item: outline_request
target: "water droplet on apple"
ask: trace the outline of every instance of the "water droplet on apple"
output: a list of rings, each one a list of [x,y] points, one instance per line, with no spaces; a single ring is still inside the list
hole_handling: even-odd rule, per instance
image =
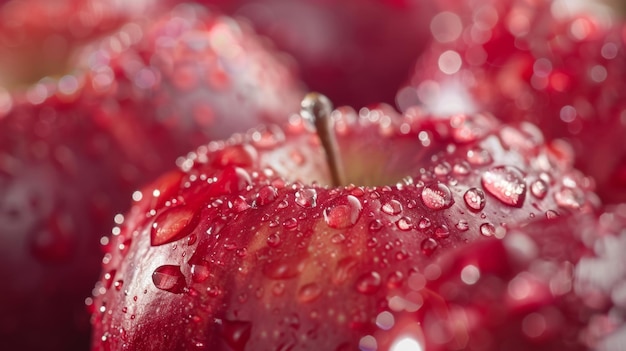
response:
[[[360,216],[362,209],[362,205],[358,199],[350,194],[345,197],[344,203],[338,204],[325,209],[323,213],[326,224],[331,228],[342,229],[354,226]]]
[[[552,210],[549,210],[545,212],[546,218],[550,219],[558,217],[558,213],[557,212]]]
[[[434,171],[435,175],[442,177],[447,175],[451,172],[452,168],[450,164],[449,163],[444,161],[440,163],[435,166]]]
[[[456,225],[456,228],[461,231],[466,231],[469,229],[469,225],[468,221],[464,220],[459,220]]]
[[[166,291],[177,294],[181,293],[185,290],[186,286],[185,278],[178,265],[164,265],[155,269],[152,275],[152,279],[153,283],[158,289]]]
[[[411,229],[412,227],[412,222],[411,218],[407,217],[401,217],[396,223],[397,228],[403,231],[407,231]]]
[[[418,225],[419,228],[423,230],[428,228],[431,226],[431,222],[430,219],[423,217],[422,217],[419,222]]]
[[[316,283],[311,283],[303,286],[299,289],[298,293],[298,297],[299,301],[305,303],[313,301],[317,299],[321,295],[322,291],[321,287]]]
[[[548,190],[548,186],[546,182],[542,179],[538,179],[532,183],[530,187],[531,194],[537,198],[539,199],[543,199],[546,195]]]
[[[399,201],[395,200],[393,200],[386,202],[381,208],[381,210],[385,213],[389,215],[396,215],[403,211],[402,210],[402,205]]]
[[[212,163],[215,167],[225,168],[226,166],[249,167],[253,166],[258,158],[258,155],[256,149],[250,145],[235,145],[223,149],[215,153],[215,158]]]
[[[554,198],[557,204],[562,207],[573,209],[579,209],[584,205],[585,201],[585,196],[583,192],[578,188],[574,188],[564,187],[558,191],[554,194]]]
[[[463,176],[469,174],[471,170],[471,166],[465,161],[461,161],[461,162],[455,164],[453,168],[453,172],[454,174]]]
[[[373,271],[368,273],[364,274],[357,279],[355,287],[357,291],[363,294],[369,295],[375,293],[381,287],[382,281],[379,273]]]
[[[317,193],[315,189],[299,189],[295,194],[295,202],[300,206],[306,208],[315,207],[317,199]]]
[[[521,207],[523,204],[526,192],[526,184],[524,181],[521,171],[515,167],[511,166],[498,166],[490,169],[483,174],[482,179],[482,184],[486,191],[508,206]]]
[[[369,231],[372,232],[376,232],[383,228],[383,223],[379,220],[373,220],[369,225]]]
[[[200,283],[204,281],[209,277],[210,273],[209,267],[207,262],[203,261],[202,263],[196,264],[192,264],[191,267],[192,280],[197,283]]]
[[[430,256],[437,249],[438,245],[437,241],[435,239],[431,238],[427,238],[422,241],[421,246],[422,253],[427,256]]]
[[[188,206],[183,206],[185,205],[167,209],[160,213],[155,219],[152,225],[150,232],[151,246],[158,246],[173,242],[187,236],[196,228],[199,218],[199,211],[196,211]]]
[[[244,351],[249,340],[251,336],[252,326],[252,322],[242,321],[238,321],[222,320],[221,331],[221,335],[225,342],[235,351]]]
[[[494,225],[490,223],[485,223],[480,225],[480,233],[484,236],[490,237],[495,235],[496,231],[496,229]]]
[[[121,291],[122,287],[123,287],[124,281],[120,279],[121,280],[117,280],[113,285],[116,291]]]
[[[278,192],[276,188],[270,185],[267,185],[260,188],[256,197],[255,201],[255,205],[259,206],[263,206],[271,203],[275,201],[277,197],[278,193]]]
[[[475,148],[468,151],[466,155],[467,156],[467,160],[470,164],[480,166],[491,164],[493,161],[491,154],[486,150],[478,148]]]
[[[452,194],[450,190],[445,184],[441,183],[435,183],[425,186],[422,190],[422,200],[425,205],[429,208],[435,210],[441,210],[446,209],[450,207],[454,204],[454,200]]]
[[[269,261],[263,266],[262,271],[264,275],[271,279],[277,280],[281,280],[290,279],[295,277],[299,275],[302,271],[303,267],[302,262],[298,261]]]
[[[483,191],[477,188],[469,188],[464,195],[464,200],[469,209],[477,212],[482,210],[485,206],[485,196]]]
[[[350,272],[356,267],[357,261],[351,257],[347,257],[340,260],[337,265],[333,279],[334,284],[341,284],[345,282],[350,276]]]
[[[435,235],[439,238],[446,238],[449,236],[450,232],[447,226],[445,225],[441,225],[441,226],[435,229]]]

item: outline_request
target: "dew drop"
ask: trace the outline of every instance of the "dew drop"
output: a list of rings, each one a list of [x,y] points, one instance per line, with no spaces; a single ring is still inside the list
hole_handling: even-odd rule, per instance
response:
[[[517,168],[510,166],[498,166],[492,168],[484,173],[482,177],[482,184],[486,191],[495,197],[503,203],[510,206],[521,207],[523,204],[526,192],[526,184],[524,181],[522,173]]]
[[[385,213],[389,215],[396,215],[403,211],[402,210],[402,205],[399,201],[395,200],[391,200],[391,201],[385,203],[381,208],[381,210]]]
[[[237,321],[223,320],[221,328],[221,335],[225,342],[235,351],[244,351],[249,340],[251,336],[252,326],[252,322],[242,321]]]
[[[435,239],[431,238],[427,238],[422,241],[421,246],[421,250],[424,255],[429,256],[437,249],[438,245],[437,241]]]
[[[483,191],[477,188],[469,188],[464,195],[464,200],[469,209],[477,212],[482,210],[485,206],[485,196]]]
[[[467,156],[467,160],[470,164],[480,166],[487,165],[493,162],[493,159],[491,155],[487,150],[475,148],[468,151],[466,155]]]
[[[538,179],[532,183],[530,187],[531,194],[537,198],[539,199],[543,199],[546,195],[548,190],[548,186],[546,182],[540,179]]]
[[[554,194],[554,198],[557,204],[562,207],[573,209],[578,209],[582,207],[585,202],[585,196],[583,192],[579,189],[575,188],[570,188],[564,187]]]
[[[345,198],[344,204],[338,204],[325,209],[323,213],[326,224],[331,228],[340,229],[348,228],[354,226],[360,216],[362,210],[362,206],[358,198],[348,194]]]
[[[191,267],[192,280],[197,283],[199,283],[203,282],[209,277],[210,273],[209,267],[207,262],[203,262],[200,264],[192,264]]]
[[[150,237],[152,246],[159,246],[176,241],[190,234],[197,226],[199,219],[199,211],[192,210],[189,206],[179,206],[177,207],[169,208],[159,214],[155,219],[151,228],[151,235]]]
[[[466,231],[469,229],[469,225],[468,221],[464,220],[459,220],[456,225],[456,228],[461,231]]]
[[[434,171],[435,175],[439,176],[441,176],[439,177],[448,175],[451,171],[452,169],[451,165],[447,162],[443,161],[445,162],[439,163],[439,164],[435,166]]]
[[[306,208],[315,207],[317,199],[317,193],[315,189],[299,189],[295,194],[295,202],[300,206]]]
[[[263,267],[262,271],[264,275],[271,279],[280,280],[290,279],[295,277],[299,275],[302,271],[303,267],[301,262],[295,261],[268,261]]]
[[[457,175],[464,176],[469,174],[471,170],[471,166],[466,162],[465,161],[461,161],[461,162],[455,164],[453,168],[453,173]]]
[[[403,231],[407,231],[411,229],[412,227],[412,222],[411,218],[407,217],[401,217],[396,223],[397,228]]]
[[[545,212],[546,218],[550,219],[558,217],[558,213],[557,212],[552,210],[549,210]]]
[[[490,237],[495,235],[496,231],[496,229],[494,225],[490,223],[485,223],[480,226],[480,233],[484,236]]]
[[[435,183],[425,186],[422,190],[422,200],[425,205],[429,208],[435,210],[441,210],[446,209],[450,207],[454,204],[454,200],[452,194],[450,190],[445,184],[441,183]]]
[[[382,281],[381,277],[380,277],[379,273],[373,271],[362,275],[358,278],[355,287],[357,291],[363,294],[369,295],[375,293],[381,287]]]
[[[317,299],[321,295],[322,291],[321,287],[316,283],[311,283],[303,286],[299,289],[298,293],[298,297],[299,301],[304,303],[311,302]]]
[[[449,236],[450,232],[447,226],[445,225],[443,225],[435,229],[435,235],[439,238],[446,238]]]
[[[256,197],[255,201],[255,205],[259,206],[263,206],[271,203],[275,201],[277,197],[278,193],[278,192],[276,188],[270,185],[267,185],[260,188]]]
[[[186,286],[185,278],[183,274],[180,269],[180,266],[174,265],[164,265],[155,269],[152,275],[152,280],[154,284],[158,289],[166,291],[177,294],[181,293],[185,290]]]
[[[419,228],[423,230],[428,228],[431,226],[431,222],[430,219],[423,217],[422,217],[419,222],[418,225]]]
[[[383,223],[379,220],[373,220],[369,225],[369,231],[372,232],[376,232],[383,228]]]

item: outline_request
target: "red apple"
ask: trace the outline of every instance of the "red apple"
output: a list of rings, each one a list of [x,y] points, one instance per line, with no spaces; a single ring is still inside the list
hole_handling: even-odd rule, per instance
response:
[[[303,78],[311,90],[322,92],[338,104],[352,106],[356,108],[379,102],[394,103],[395,93],[409,74],[411,66],[429,41],[428,20],[435,10],[433,2],[424,0],[238,0],[195,0],[202,3],[216,5],[227,12],[250,20],[256,30],[272,39],[280,49],[292,55],[299,64]]]
[[[572,144],[576,153],[576,166],[597,180],[599,193],[606,202],[626,201],[626,145],[623,141],[626,134],[626,107],[620,94],[626,80],[626,47],[623,23],[593,14],[576,15],[572,17],[555,18],[562,9],[553,3],[540,1],[538,6],[533,2],[518,0],[505,2],[497,6],[487,1],[478,1],[474,8],[466,4],[463,12],[442,12],[431,20],[436,43],[428,49],[417,66],[410,85],[399,92],[398,98],[402,109],[417,103],[434,110],[469,111],[487,109],[506,121],[530,121],[537,124],[549,140],[562,137]],[[458,103],[453,103],[455,95]]]
[[[155,13],[160,0],[134,0],[131,5],[128,1],[114,0],[13,0],[9,1],[0,1],[0,86],[15,88],[27,86],[46,76],[53,75],[63,75],[72,69],[68,64],[72,53],[81,46],[118,28],[129,20]]]
[[[268,120],[287,119],[290,111],[296,110],[300,100],[297,80],[290,71],[251,31],[229,18],[194,7],[182,6],[149,25],[126,24],[122,30],[88,55],[89,71],[64,76],[58,80],[46,79],[33,86],[23,95],[0,94],[0,280],[3,284],[0,296],[0,350],[83,350],[88,347],[89,319],[84,303],[98,277],[101,258],[100,237],[111,232],[114,216],[128,209],[132,192],[175,164],[176,157],[212,139]]]
[[[486,240],[446,253],[431,263],[424,272],[416,272],[407,279],[415,282],[410,293],[421,296],[421,309],[409,311],[402,305],[392,307],[393,311],[380,314],[377,320],[384,322],[373,335],[378,342],[379,350],[399,350],[398,344],[418,343],[426,350],[574,350],[594,350],[617,351],[623,349],[626,334],[624,289],[626,282],[626,270],[622,254],[626,246],[626,208],[622,206],[598,215],[593,214],[568,216],[536,222],[523,227],[510,228],[502,240]]]
[[[590,212],[597,203],[589,179],[571,168],[571,158],[561,145],[545,145],[539,131],[532,124],[502,125],[489,115],[479,114],[436,119],[414,109],[401,117],[386,106],[356,112],[348,107],[331,111],[327,102],[315,94],[304,99],[303,115],[315,117],[322,138],[313,132],[305,120],[295,117],[283,128],[270,126],[235,136],[226,141],[210,143],[178,161],[179,167],[135,194],[133,207],[107,239],[102,278],[95,287],[92,307],[93,350],[195,350],[348,350],[369,349],[370,335],[379,330],[377,316],[401,302],[408,310],[418,310],[423,298],[409,290],[420,282],[411,279],[416,273],[433,275],[432,264],[438,256],[474,241],[500,239],[509,227],[541,218]]]

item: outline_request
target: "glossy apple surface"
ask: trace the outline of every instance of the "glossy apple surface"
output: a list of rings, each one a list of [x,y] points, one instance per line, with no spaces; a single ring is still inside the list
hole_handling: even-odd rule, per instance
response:
[[[205,350],[347,350],[368,348],[380,314],[401,305],[409,311],[417,311],[424,301],[420,294],[411,293],[414,273],[431,274],[433,261],[441,255],[471,242],[501,238],[509,226],[543,218],[592,211],[598,198],[589,190],[589,180],[571,168],[571,159],[556,146],[544,144],[540,133],[531,125],[506,126],[487,115],[460,115],[436,120],[416,109],[401,117],[386,107],[357,112],[343,107],[331,113],[346,184],[332,185],[325,155],[319,139],[302,119],[295,118],[283,129],[273,126],[205,145],[179,162],[180,168],[166,174],[134,196],[136,201],[107,242],[102,275],[94,290],[92,321],[95,329],[92,350],[134,349]]]
[[[625,107],[621,94],[626,75],[624,29],[622,20],[604,17],[593,13],[564,16],[566,3],[539,2],[540,6],[527,1],[511,1],[503,2],[477,1],[473,6],[465,2],[453,10],[439,13],[431,20],[435,39],[418,64],[410,84],[399,93],[398,100],[402,109],[418,103],[436,112],[469,111],[487,109],[506,121],[530,121],[537,124],[548,139],[563,138],[573,145],[576,155],[576,166],[596,179],[599,193],[604,201],[617,203],[626,200],[626,152],[623,141],[626,131]]]
[[[111,233],[115,216],[129,208],[132,192],[174,165],[177,157],[210,140],[232,133],[233,129],[245,130],[263,121],[288,118],[291,110],[296,110],[300,100],[297,80],[288,68],[265,47],[252,32],[231,19],[196,7],[183,6],[149,24],[126,24],[119,33],[85,53],[86,70],[56,80],[46,79],[28,89],[26,94],[0,94],[0,279],[3,283],[0,298],[0,348],[10,350],[83,350],[88,347],[89,331],[88,315],[84,303],[98,277],[102,256],[100,237]]]

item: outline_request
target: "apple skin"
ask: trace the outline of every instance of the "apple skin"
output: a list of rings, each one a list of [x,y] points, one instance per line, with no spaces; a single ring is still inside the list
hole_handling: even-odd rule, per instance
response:
[[[428,21],[435,12],[436,5],[433,1],[378,0],[195,0],[201,3],[216,6],[229,14],[249,20],[257,31],[271,39],[279,48],[293,56],[298,63],[302,77],[311,91],[317,91],[326,95],[337,105],[349,105],[357,108],[381,102],[394,104],[396,91],[406,79],[413,64],[430,40]]]
[[[283,129],[273,126],[237,135],[227,141],[210,143],[178,162],[180,168],[166,174],[134,196],[136,203],[106,242],[102,276],[94,289],[92,320],[94,328],[92,351],[125,349],[212,350],[355,350],[365,337],[377,331],[376,317],[398,298],[407,306],[417,307],[420,302],[410,290],[412,273],[429,271],[428,267],[438,256],[472,242],[499,239],[507,227],[546,217],[593,211],[598,201],[587,178],[571,168],[571,157],[554,146],[544,145],[541,135],[533,125],[505,126],[486,114],[435,119],[416,109],[400,117],[387,106],[357,112],[347,107],[333,111],[334,131],[346,174],[346,186],[332,186],[320,140],[302,119],[293,118]]]
[[[127,25],[118,33],[84,53],[90,69],[59,78],[42,80],[22,93],[0,93],[0,278],[3,284],[0,300],[0,350],[86,350],[89,343],[89,315],[84,303],[99,275],[103,252],[100,246],[100,238],[112,231],[114,215],[128,211],[132,192],[174,166],[177,157],[217,137],[232,133],[234,127],[244,130],[263,121],[286,119],[299,104],[299,82],[288,67],[267,48],[255,34],[231,19],[197,7],[181,6],[152,23]],[[215,36],[221,36],[223,45],[237,46],[244,57],[227,55],[208,44]],[[198,78],[197,84],[180,86],[177,73],[171,66],[184,66],[189,74]],[[209,72],[221,78],[221,89],[211,89]],[[192,43],[203,48],[201,53],[187,50]],[[156,84],[150,86],[143,84],[156,76]],[[171,47],[154,45],[166,41]],[[141,40],[135,35],[143,30]],[[272,102],[281,98],[281,105]]]
[[[62,75],[71,71],[71,56],[81,47],[92,41],[111,33],[129,21],[156,14],[160,8],[161,0],[140,0],[130,3],[117,0],[110,1],[106,0],[18,0],[4,1],[0,2],[0,76],[0,86],[11,90],[24,88],[44,77]]]
[[[596,13],[563,16],[557,7],[541,1],[538,7],[526,1],[508,1],[497,4],[486,1],[479,1],[472,6],[465,2],[454,10],[432,20],[441,27],[431,47],[425,50],[408,85],[399,92],[398,99],[401,110],[417,103],[435,111],[444,108],[446,113],[459,112],[468,112],[487,109],[507,122],[525,120],[538,125],[549,141],[558,138],[567,140],[574,148],[576,155],[576,167],[596,179],[599,196],[607,203],[618,203],[626,201],[626,149],[623,141],[626,130],[624,114],[626,107],[620,94],[626,77],[626,46],[623,20],[606,18]],[[460,102],[455,107],[449,96],[440,92],[454,90]]]
[[[537,221],[524,226],[509,228],[503,240],[484,240],[444,253],[430,264],[437,268],[435,277],[417,273],[411,279],[421,282],[415,289],[424,299],[423,308],[415,312],[397,311],[393,314],[394,327],[388,331],[382,329],[373,335],[379,340],[379,349],[393,349],[392,344],[404,339],[413,340],[423,335],[426,339],[427,350],[441,351],[453,349],[474,350],[597,350],[616,351],[622,349],[626,331],[623,290],[626,274],[621,253],[626,246],[626,212],[623,205],[595,213],[571,215]]]

